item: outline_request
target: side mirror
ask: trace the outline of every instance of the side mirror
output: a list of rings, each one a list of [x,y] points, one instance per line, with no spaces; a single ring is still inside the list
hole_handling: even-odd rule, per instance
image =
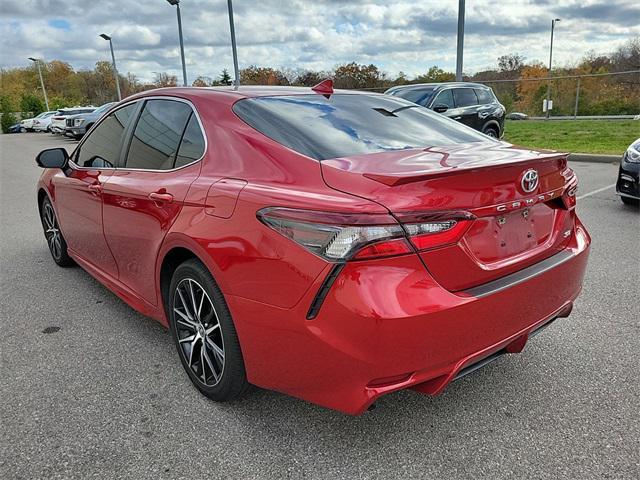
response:
[[[36,163],[42,168],[56,168],[63,169],[67,166],[69,158],[68,152],[63,148],[53,148],[44,150],[39,153],[36,158]]]
[[[447,105],[443,104],[437,104],[433,106],[433,110],[438,113],[443,113],[447,111],[449,107]]]

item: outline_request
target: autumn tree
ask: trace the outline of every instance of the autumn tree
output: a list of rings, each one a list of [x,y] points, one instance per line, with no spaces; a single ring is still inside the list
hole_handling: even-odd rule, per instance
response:
[[[337,88],[355,89],[374,88],[383,86],[386,75],[382,72],[373,64],[363,65],[352,62],[347,64],[341,65],[336,68],[334,74],[334,83]]]
[[[177,86],[177,76],[169,74],[165,72],[157,72],[155,75],[154,85],[158,88],[167,87],[173,87]]]
[[[416,77],[415,82],[420,83],[437,83],[444,82],[455,81],[455,74],[452,72],[448,72],[436,66],[431,66],[426,74],[420,75]]]
[[[253,65],[241,70],[240,71],[240,83],[247,85],[290,85],[284,74],[280,71],[270,67],[258,67]]]
[[[500,72],[504,72],[512,74],[519,74],[525,65],[524,63],[525,57],[517,53],[513,54],[509,54],[501,56],[497,59],[498,67]]]

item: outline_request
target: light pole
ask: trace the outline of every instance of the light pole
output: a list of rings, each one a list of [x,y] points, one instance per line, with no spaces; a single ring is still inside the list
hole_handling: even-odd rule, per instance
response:
[[[183,86],[187,87],[187,77],[185,60],[183,39],[181,18],[180,7],[180,0],[166,0],[171,5],[175,5],[177,8],[177,18],[179,35],[179,39],[181,56],[183,75]]]
[[[231,39],[232,45],[232,50],[234,66],[235,77],[234,84],[234,89],[238,89],[240,81],[238,64],[236,44],[235,29],[234,24],[233,11],[232,0],[228,0],[228,12],[229,18]]]
[[[119,83],[119,77],[117,69],[116,64],[112,40],[110,36],[103,33],[103,34],[98,35],[109,42],[112,59],[112,63],[116,85],[117,94],[118,98],[118,101],[122,100],[120,88]]]
[[[46,108],[47,111],[49,111],[49,105],[45,87],[44,85],[43,78],[41,70],[41,61],[42,60],[31,57],[27,58],[34,62],[37,66],[38,71],[42,90],[43,92]]]
[[[457,39],[457,48],[456,71],[456,81],[460,82],[462,81],[463,61],[464,29],[465,17],[465,0],[459,0],[458,22]]]
[[[551,34],[550,45],[549,68],[549,72],[548,76],[549,76],[547,88],[546,101],[546,118],[548,119],[550,116],[550,111],[549,104],[550,100],[551,82],[552,55],[553,51],[553,42],[555,23],[560,21],[562,19],[556,18],[551,21]]]

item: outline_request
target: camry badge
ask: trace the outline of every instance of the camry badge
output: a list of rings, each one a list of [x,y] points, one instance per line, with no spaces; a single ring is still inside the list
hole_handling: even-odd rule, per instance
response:
[[[539,176],[538,172],[534,169],[529,169],[522,174],[521,183],[522,190],[526,193],[530,193],[536,190],[538,186],[539,180]]]

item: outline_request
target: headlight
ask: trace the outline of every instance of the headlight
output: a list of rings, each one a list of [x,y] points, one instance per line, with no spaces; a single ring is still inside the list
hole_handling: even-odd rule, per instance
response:
[[[84,123],[84,119],[75,119],[74,122],[74,126],[79,126],[83,124]]]
[[[626,152],[625,157],[626,155],[626,161],[632,163],[640,163],[640,139],[639,139],[631,145],[630,145]]]

